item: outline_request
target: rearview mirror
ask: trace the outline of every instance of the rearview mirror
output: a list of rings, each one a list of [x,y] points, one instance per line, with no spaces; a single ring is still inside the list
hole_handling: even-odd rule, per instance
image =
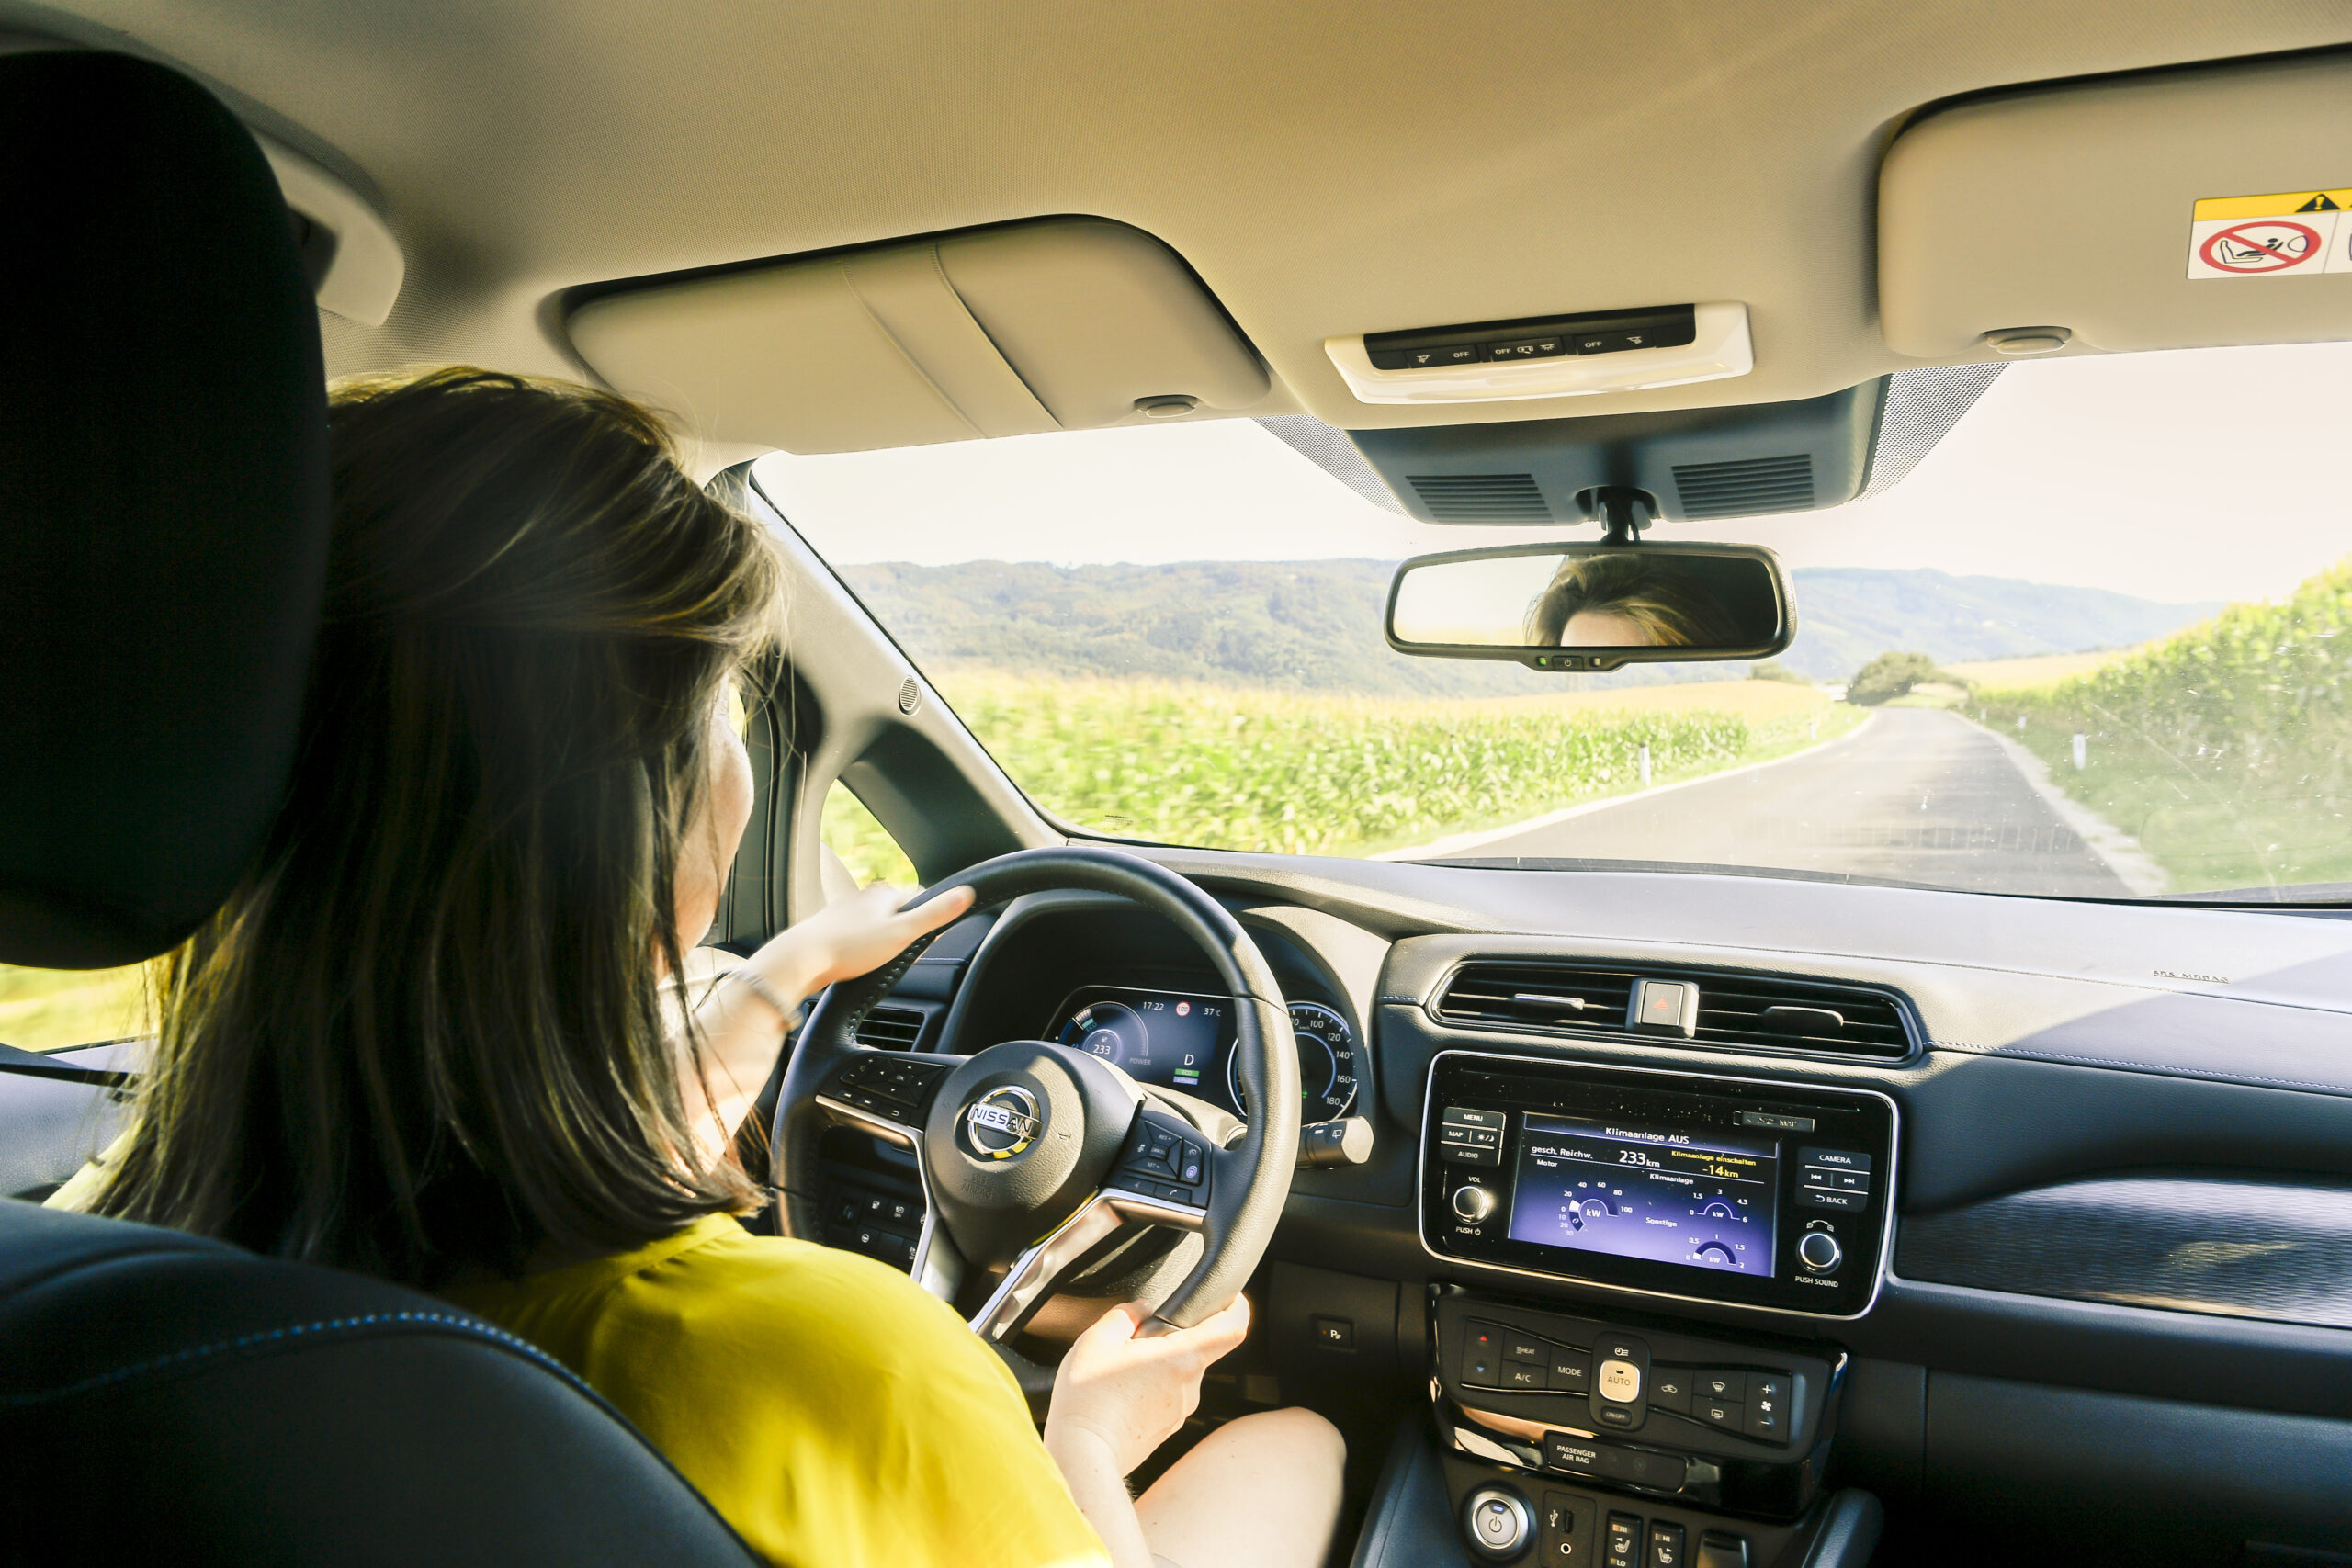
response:
[[[1606,671],[1630,662],[1763,659],[1785,649],[1795,633],[1795,605],[1778,558],[1762,547],[1672,544],[1589,545],[1555,543],[1425,556],[1403,563],[1391,584],[1385,633],[1392,649],[1412,656],[1516,660],[1543,670]]]

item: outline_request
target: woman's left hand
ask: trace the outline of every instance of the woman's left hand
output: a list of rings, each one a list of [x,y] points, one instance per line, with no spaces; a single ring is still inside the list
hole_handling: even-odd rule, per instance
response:
[[[830,985],[870,972],[889,962],[918,938],[944,927],[970,910],[974,896],[970,888],[960,888],[910,911],[901,908],[918,891],[877,883],[820,911],[774,938],[746,962],[771,987],[797,1000]]]

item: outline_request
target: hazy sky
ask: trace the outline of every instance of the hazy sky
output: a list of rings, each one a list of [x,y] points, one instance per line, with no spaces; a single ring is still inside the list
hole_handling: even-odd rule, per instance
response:
[[[1661,526],[1655,537],[1728,539],[1772,546],[1791,566],[1919,567],[2101,587],[2167,602],[2276,596],[2352,549],[2352,344],[2330,344],[2022,362],[2013,366],[1904,483],[1869,502],[1781,517]],[[1481,529],[1419,525],[1369,504],[1248,420],[1046,435],[866,454],[763,459],[762,481],[818,547],[838,562],[998,558],[1077,563],[1233,558],[1399,558],[1408,554],[1556,536],[1593,538],[1594,529]]]

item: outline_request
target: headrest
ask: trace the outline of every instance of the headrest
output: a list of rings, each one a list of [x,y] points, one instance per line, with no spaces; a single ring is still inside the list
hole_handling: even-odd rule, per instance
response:
[[[10,219],[0,263],[0,962],[65,968],[125,964],[169,949],[217,906],[258,847],[280,797],[292,753],[322,580],[328,515],[323,373],[315,312],[277,181],[249,132],[208,92],[167,70],[127,56],[60,51],[0,57],[0,208]]]

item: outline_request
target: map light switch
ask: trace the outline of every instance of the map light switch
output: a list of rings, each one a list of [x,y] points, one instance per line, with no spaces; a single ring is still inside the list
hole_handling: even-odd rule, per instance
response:
[[[1630,1023],[1634,1029],[1674,1033],[1686,1038],[1694,1036],[1698,1007],[1697,987],[1690,983],[1642,979],[1635,985]]]

